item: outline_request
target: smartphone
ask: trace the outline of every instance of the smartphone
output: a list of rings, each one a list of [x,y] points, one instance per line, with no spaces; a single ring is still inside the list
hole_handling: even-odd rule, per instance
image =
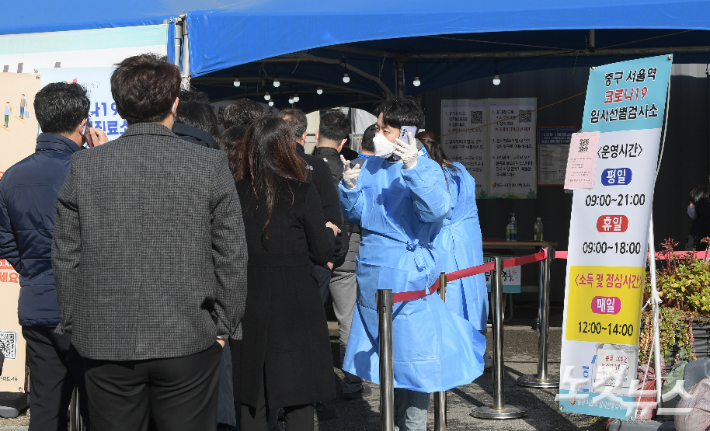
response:
[[[405,143],[409,143],[409,141],[407,133],[411,133],[412,137],[416,137],[417,127],[415,126],[402,126],[400,130],[400,134],[399,139]]]
[[[82,135],[83,135],[89,147],[94,147],[93,137],[92,136],[90,132],[91,128],[91,124],[89,120],[87,120],[84,127]]]
[[[356,158],[358,159],[351,160],[350,163],[350,168],[360,167],[364,164],[365,160],[366,159]]]

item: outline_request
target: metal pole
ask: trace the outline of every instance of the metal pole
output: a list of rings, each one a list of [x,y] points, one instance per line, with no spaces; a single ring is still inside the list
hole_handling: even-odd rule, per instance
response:
[[[446,422],[447,417],[446,406],[446,391],[434,393],[434,431],[447,431]],[[439,280],[439,294],[442,300],[445,302],[446,290],[446,276],[445,272],[441,272]]]
[[[396,91],[397,97],[404,97],[404,78],[403,73],[404,61],[400,60],[396,60],[396,78],[395,76],[396,83]]]
[[[392,320],[393,294],[391,289],[382,289],[377,291],[378,325],[379,342],[380,378],[380,394],[381,426],[382,431],[394,431],[394,388],[393,367],[392,344]]]
[[[503,342],[503,322],[502,297],[503,283],[502,279],[503,269],[503,259],[499,256],[494,256],[495,268],[491,278],[493,312],[493,407],[475,407],[470,414],[471,416],[482,419],[510,419],[522,417],[526,415],[526,410],[518,407],[505,404],[504,383]]]
[[[656,275],[655,248],[653,217],[651,217],[649,229],[648,241],[650,274],[651,282],[651,300],[653,315],[654,360],[654,364],[656,381],[656,391],[657,407],[662,408],[662,376],[660,344],[659,309],[659,305],[661,301],[657,288]]]
[[[523,375],[517,381],[519,386],[539,388],[555,388],[559,387],[559,379],[548,375],[549,324],[549,314],[550,306],[549,302],[550,290],[550,282],[551,278],[550,273],[551,263],[555,256],[555,249],[550,247],[542,248],[547,250],[547,258],[541,262],[540,269],[539,323],[538,326],[539,337],[538,348],[538,362],[537,375]]]
[[[181,85],[184,90],[189,90],[190,86],[190,79],[191,77],[190,62],[189,39],[187,22],[186,18],[183,25],[183,38],[182,61],[182,81]]]
[[[175,65],[179,67],[181,64],[181,50],[183,31],[183,24],[179,17],[175,23],[175,46],[174,59]]]
[[[81,415],[80,406],[80,397],[79,393],[78,388],[75,387],[72,393],[69,410],[70,413],[69,418],[69,431],[84,431],[85,429]]]

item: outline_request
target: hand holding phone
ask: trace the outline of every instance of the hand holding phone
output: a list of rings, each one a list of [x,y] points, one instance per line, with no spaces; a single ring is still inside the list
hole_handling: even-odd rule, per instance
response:
[[[92,128],[89,120],[87,120],[82,133],[89,147],[93,147],[98,146],[104,144],[108,142],[108,138],[106,134],[100,129]]]
[[[94,142],[93,137],[91,133],[91,124],[89,120],[87,119],[84,125],[83,129],[82,134],[87,143],[89,147],[94,147]]]
[[[400,130],[400,133],[398,139],[404,142],[409,144],[410,142],[409,143],[408,133],[412,135],[412,136],[416,136],[417,128],[416,126],[402,126]]]

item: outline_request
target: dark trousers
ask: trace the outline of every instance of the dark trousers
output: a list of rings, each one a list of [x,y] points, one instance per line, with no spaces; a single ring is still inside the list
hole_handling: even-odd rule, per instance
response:
[[[54,327],[23,327],[22,332],[27,344],[29,366],[30,370],[30,431],[67,431],[67,414],[73,389],[77,386],[80,392],[80,405],[83,422],[89,430],[89,420],[87,398],[84,383],[84,367],[83,360],[71,343],[71,334],[67,333],[60,335],[54,333]]]
[[[147,431],[151,411],[158,431],[216,431],[219,371],[222,347],[216,342],[210,349],[185,357],[136,361],[110,361],[86,360],[86,385],[89,398],[89,407],[93,431]]]
[[[320,277],[319,290],[324,306],[326,306],[330,295],[330,283],[332,272],[327,266],[315,265],[314,268],[319,277]]]
[[[267,394],[265,392],[265,384],[262,380],[262,384],[259,391],[259,405],[254,407],[241,404],[241,431],[269,431],[269,410]],[[314,416],[315,412],[314,408],[311,403],[306,405],[283,407],[286,426],[286,431],[313,431],[315,426]]]

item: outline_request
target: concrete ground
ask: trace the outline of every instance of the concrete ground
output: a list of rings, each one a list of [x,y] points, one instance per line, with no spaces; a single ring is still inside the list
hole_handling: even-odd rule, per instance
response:
[[[474,418],[468,415],[474,406],[492,406],[492,374],[489,370],[471,384],[448,391],[448,418],[447,427],[448,431],[469,430],[573,430],[600,431],[605,429],[605,422],[589,416],[559,412],[555,399],[556,389],[534,389],[521,387],[516,384],[517,377],[526,374],[536,374],[537,368],[538,334],[534,327],[537,314],[537,304],[521,304],[515,307],[515,319],[504,325],[505,404],[521,407],[527,411],[527,417],[511,420],[483,420]],[[337,409],[336,419],[320,420],[320,431],[374,431],[380,429],[379,404],[379,386],[367,383],[373,392],[363,400],[346,401],[339,399],[325,403]],[[551,311],[549,371],[552,376],[559,376],[562,310],[560,306],[555,305]],[[430,404],[428,430],[434,430],[433,400]],[[331,340],[337,344],[337,324],[330,322]],[[489,353],[492,345],[492,332],[489,328],[487,336]],[[338,379],[342,378],[342,372],[335,368]]]
[[[488,371],[471,384],[448,391],[448,431],[466,430],[575,430],[600,431],[605,429],[603,422],[589,416],[559,412],[555,399],[556,389],[533,389],[517,386],[516,379],[523,374],[535,374],[537,370],[537,332],[534,328],[538,304],[520,304],[515,307],[515,318],[504,326],[505,398],[507,404],[519,406],[527,410],[527,417],[513,420],[479,420],[468,415],[474,406],[492,406],[492,374]],[[373,392],[364,399],[345,401],[340,398],[324,403],[336,410],[336,417],[331,419],[320,418],[319,431],[355,431],[380,429],[379,404],[379,386],[368,383]],[[560,304],[554,304],[551,311],[549,370],[552,376],[559,376],[562,309]],[[0,418],[0,431],[27,431],[27,413],[20,417],[10,420]],[[331,315],[329,325],[335,362],[339,351],[337,325]],[[433,430],[433,401],[430,406],[428,429]],[[342,372],[334,366],[334,375],[337,380],[342,379]],[[487,337],[490,352],[492,334],[489,329]],[[338,382],[338,396],[340,396],[340,386]]]

